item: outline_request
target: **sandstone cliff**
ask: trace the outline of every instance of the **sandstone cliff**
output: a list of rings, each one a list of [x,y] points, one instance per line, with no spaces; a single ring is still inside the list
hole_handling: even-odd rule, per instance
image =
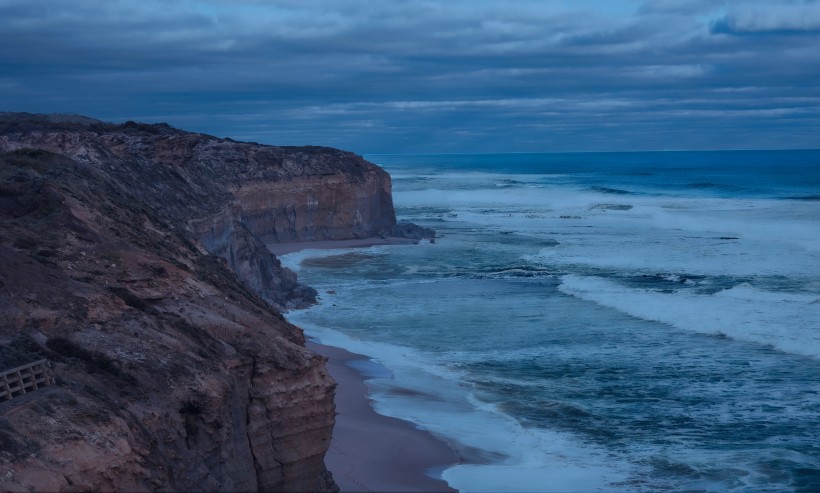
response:
[[[46,356],[54,363],[58,384],[0,404],[0,491],[165,490],[190,491],[320,491],[334,488],[322,462],[333,427],[333,384],[320,357],[306,350],[301,330],[286,323],[275,308],[309,303],[316,292],[301,285],[267,250],[262,242],[351,238],[390,233],[395,223],[388,174],[353,154],[326,148],[284,148],[249,144],[179,131],[165,125],[112,125],[88,119],[55,122],[53,118],[5,114],[0,121],[0,370]]]
[[[226,259],[233,270],[255,278],[244,278],[263,298],[280,307],[310,303],[315,295],[297,285],[292,274],[284,273],[276,260],[259,247],[264,243],[329,239],[349,239],[392,234],[396,220],[392,202],[390,177],[384,170],[351,153],[323,147],[278,147],[239,142],[178,130],[164,124],[149,125],[130,122],[116,125],[85,119],[55,122],[38,115],[7,114],[0,118],[0,151],[28,148],[48,150],[93,167],[128,186],[145,203],[162,206],[163,213],[181,222],[186,230],[198,237],[209,251]]]

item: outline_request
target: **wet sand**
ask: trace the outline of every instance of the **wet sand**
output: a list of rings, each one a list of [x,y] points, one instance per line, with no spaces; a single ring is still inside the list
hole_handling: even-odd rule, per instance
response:
[[[364,375],[347,364],[357,360],[367,360],[365,356],[354,354],[339,348],[307,342],[308,348],[328,358],[327,368],[338,385],[335,398],[337,415],[331,443],[325,462],[342,492],[454,492],[444,481],[433,478],[428,472],[441,470],[459,462],[459,458],[452,448],[426,431],[418,429],[411,423],[376,413],[367,398],[367,388]]]

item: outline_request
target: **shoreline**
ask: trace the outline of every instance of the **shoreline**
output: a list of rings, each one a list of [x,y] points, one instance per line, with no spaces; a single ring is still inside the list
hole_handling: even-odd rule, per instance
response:
[[[381,492],[457,492],[444,481],[429,475],[435,471],[439,473],[448,467],[462,462],[461,457],[445,442],[437,438],[429,432],[418,428],[410,422],[379,414],[374,410],[368,397],[367,377],[349,364],[361,360],[371,361],[366,356],[353,353],[341,348],[321,344],[308,339],[305,347],[327,358],[326,368],[337,384],[334,401],[336,405],[336,420],[329,449],[325,457],[325,464],[342,492],[376,491]]]
[[[361,248],[373,246],[392,245],[400,245],[419,244],[420,240],[411,238],[393,237],[372,237],[370,238],[361,238],[338,240],[313,240],[292,242],[266,243],[267,249],[272,253],[277,256],[288,254],[310,249],[323,250],[334,249]]]

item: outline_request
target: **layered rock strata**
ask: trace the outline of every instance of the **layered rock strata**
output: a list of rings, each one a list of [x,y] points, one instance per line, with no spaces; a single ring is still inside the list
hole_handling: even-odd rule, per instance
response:
[[[388,174],[353,154],[326,148],[288,148],[256,145],[183,132],[164,125],[108,124],[88,119],[3,114],[0,123],[0,370],[45,357],[53,361],[58,384],[0,404],[0,490],[76,491],[93,490],[258,491],[327,491],[334,487],[322,461],[332,433],[334,384],[326,372],[323,358],[305,349],[302,331],[284,321],[278,309],[312,302],[315,292],[304,286],[265,249],[264,241],[356,238],[390,233],[395,223]]]
[[[246,143],[178,130],[163,124],[149,125],[130,122],[123,125],[114,125],[92,120],[51,121],[44,116],[7,114],[0,121],[0,150],[30,148],[48,150],[96,168],[112,178],[128,184],[145,203],[161,205],[165,214],[179,221],[212,252],[225,258],[233,270],[256,278],[246,278],[262,297],[280,307],[290,302],[295,306],[311,302],[310,292],[298,288],[289,274],[283,274],[275,258],[261,259],[268,256],[257,246],[263,242],[276,242],[360,238],[390,234],[396,221],[392,202],[390,177],[384,170],[351,153],[323,147],[277,147]],[[250,232],[255,241],[234,233],[244,230]]]

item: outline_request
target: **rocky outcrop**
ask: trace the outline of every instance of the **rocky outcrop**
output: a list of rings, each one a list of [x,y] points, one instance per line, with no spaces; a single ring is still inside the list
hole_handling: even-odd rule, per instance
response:
[[[44,357],[53,362],[58,384],[0,404],[0,489],[5,491],[158,490],[206,491],[320,491],[334,488],[322,461],[334,426],[333,385],[322,358],[305,349],[302,331],[286,322],[276,308],[308,303],[316,293],[305,287],[268,252],[261,238],[280,241],[353,238],[390,233],[395,222],[387,173],[352,154],[330,149],[261,146],[183,132],[164,125],[113,125],[77,117],[70,121],[26,115],[2,115],[0,125],[0,369]]]
[[[404,221],[400,221],[392,227],[392,236],[401,238],[405,238],[418,240],[425,239],[434,239],[436,234],[434,229],[420,226],[410,222]]]
[[[199,239],[210,253],[226,259],[230,268],[252,289],[276,306],[289,309],[305,307],[315,302],[317,294],[315,289],[298,283],[296,274],[290,270],[282,267],[278,259],[270,253],[264,243],[257,237],[251,233],[245,224],[237,220],[231,220],[229,224],[221,224],[220,227],[207,229],[199,234]]]

